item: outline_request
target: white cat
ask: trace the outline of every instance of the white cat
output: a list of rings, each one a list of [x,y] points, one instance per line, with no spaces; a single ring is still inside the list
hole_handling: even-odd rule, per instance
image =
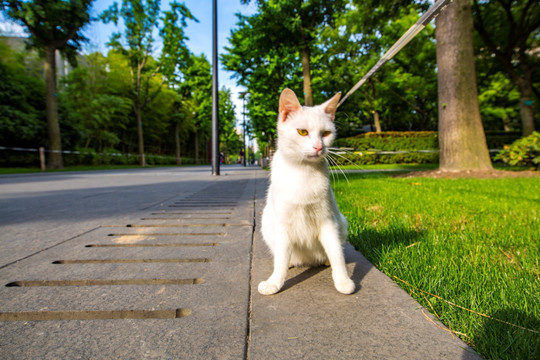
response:
[[[262,295],[276,294],[283,286],[289,266],[315,266],[330,262],[334,284],[339,293],[350,294],[354,292],[355,285],[348,275],[342,247],[347,237],[347,220],[339,211],[330,185],[328,164],[325,158],[336,133],[334,119],[340,93],[324,103],[313,107],[302,107],[293,91],[285,88],[280,97],[277,130],[277,148],[271,164],[271,181],[262,218],[262,234],[274,257],[274,271],[268,279],[259,283],[258,290]]]

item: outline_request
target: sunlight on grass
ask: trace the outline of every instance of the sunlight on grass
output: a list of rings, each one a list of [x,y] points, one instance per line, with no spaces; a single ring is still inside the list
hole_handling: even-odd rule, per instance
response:
[[[540,181],[536,178],[475,180],[463,179],[394,178],[379,173],[375,175],[348,174],[350,185],[345,181],[333,181],[340,208],[350,221],[349,241],[378,268],[392,278],[394,276],[416,287],[471,310],[532,330],[525,330],[468,312],[419,291],[401,282],[396,282],[437,317],[451,330],[465,334],[460,336],[486,358],[501,359],[525,359],[540,358],[540,263]]]

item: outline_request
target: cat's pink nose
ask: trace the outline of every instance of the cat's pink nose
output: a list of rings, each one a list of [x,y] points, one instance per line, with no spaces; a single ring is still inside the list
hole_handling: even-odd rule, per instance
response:
[[[313,147],[313,149],[315,149],[317,153],[317,154],[321,152],[323,148],[322,144],[314,144]]]

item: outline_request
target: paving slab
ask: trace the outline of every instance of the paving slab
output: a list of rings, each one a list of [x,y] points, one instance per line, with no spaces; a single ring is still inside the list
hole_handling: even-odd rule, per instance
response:
[[[259,233],[260,217],[268,184],[268,172],[251,168],[225,167],[220,177],[211,177],[207,168],[160,169],[46,176],[0,178],[0,358],[8,359],[323,359],[479,359],[473,350],[446,330],[409,296],[350,246],[346,247],[347,264],[358,289],[353,295],[341,295],[334,289],[329,267],[291,269],[284,289],[274,296],[262,296],[257,291],[257,284],[272,272],[272,259]]]
[[[101,202],[83,206],[75,201],[62,200],[71,197],[80,200],[75,190],[57,188],[57,205],[65,208],[65,212],[55,209],[45,217],[56,225],[41,234],[23,227],[43,226],[40,216],[30,211],[29,218],[16,229],[9,213],[3,220],[6,228],[1,241],[4,249],[15,249],[15,253],[3,254],[4,264],[0,269],[0,349],[3,359],[140,359],[145,358],[168,359],[240,359],[245,357],[249,300],[249,286],[254,215],[255,172],[237,170],[219,177],[181,172],[161,175],[154,172],[140,173],[139,185],[120,185],[127,180],[118,175],[112,178],[120,184],[105,186],[107,194]],[[86,174],[85,180],[77,184],[77,179],[56,179],[69,188],[85,185],[100,187]],[[22,200],[31,203],[33,198],[44,197],[42,191],[35,190],[35,194]],[[146,194],[153,177],[158,180],[152,189],[152,197]],[[3,202],[12,204],[15,199],[4,193]],[[177,175],[185,175],[188,179],[174,184]],[[29,243],[28,236],[32,238],[31,250],[23,248]],[[119,194],[107,190],[116,187],[122,189]],[[29,185],[20,177],[22,188]],[[85,214],[85,206],[95,207],[88,210],[90,214]],[[58,187],[51,177],[46,181]],[[16,202],[10,213],[18,211]]]
[[[252,359],[462,359],[480,359],[473,349],[453,335],[418,303],[385,275],[378,270],[348,243],[345,247],[345,255],[348,269],[357,287],[356,293],[350,295],[339,294],[334,287],[330,267],[306,268],[290,268],[283,290],[272,296],[261,296],[257,290],[258,283],[268,277],[272,271],[272,257],[262,238],[260,231],[254,233],[251,316],[248,357]],[[256,213],[258,225],[264,208],[263,186],[258,186]]]

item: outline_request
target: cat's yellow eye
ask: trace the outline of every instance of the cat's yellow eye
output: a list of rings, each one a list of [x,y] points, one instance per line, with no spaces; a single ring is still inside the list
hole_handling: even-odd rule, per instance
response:
[[[308,131],[304,129],[297,129],[297,130],[299,134],[299,135],[303,136],[307,136],[308,135]]]
[[[330,131],[324,131],[322,134],[323,137],[327,137],[327,136],[331,135],[332,132]]]

